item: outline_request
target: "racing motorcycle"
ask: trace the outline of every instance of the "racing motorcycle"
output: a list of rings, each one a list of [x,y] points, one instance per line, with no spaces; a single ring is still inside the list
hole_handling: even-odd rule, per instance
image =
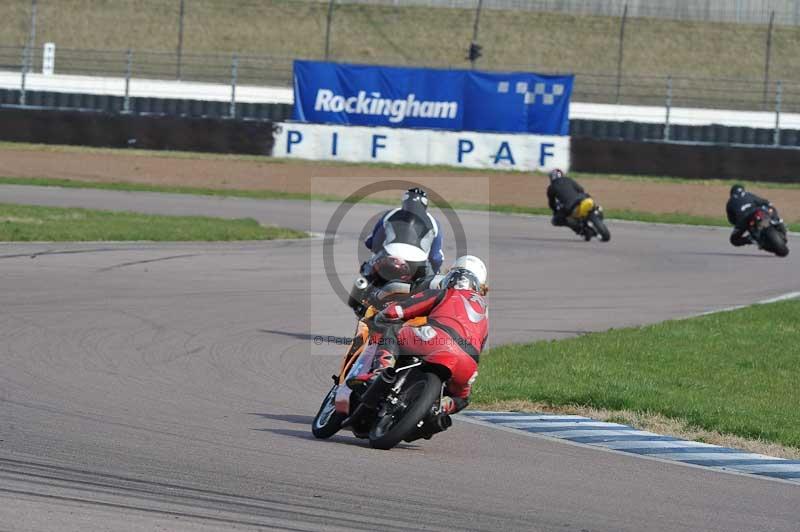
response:
[[[329,438],[345,427],[350,429],[357,438],[369,438],[370,447],[386,450],[391,449],[402,441],[410,442],[422,438],[429,439],[435,434],[446,429],[453,423],[449,416],[441,414],[441,403],[444,392],[444,383],[449,377],[449,370],[444,366],[427,362],[421,358],[399,354],[395,366],[384,369],[369,381],[365,379],[371,372],[376,353],[384,335],[383,331],[374,325],[372,318],[378,310],[371,305],[364,316],[358,323],[356,334],[344,357],[338,375],[333,376],[334,382],[312,422],[312,434],[319,439]],[[426,324],[426,317],[406,321],[405,325],[420,326]]]
[[[586,241],[590,241],[594,237],[598,237],[601,241],[606,242],[610,241],[611,235],[603,220],[604,219],[602,207],[589,197],[583,199],[573,211],[570,217],[579,223],[580,228],[578,234],[583,237]]]
[[[774,208],[764,205],[757,208],[748,220],[747,231],[750,237],[759,247],[759,248],[772,253],[780,257],[784,257],[788,255],[789,251],[787,243],[788,241],[785,232],[779,229],[781,222],[774,217]]]

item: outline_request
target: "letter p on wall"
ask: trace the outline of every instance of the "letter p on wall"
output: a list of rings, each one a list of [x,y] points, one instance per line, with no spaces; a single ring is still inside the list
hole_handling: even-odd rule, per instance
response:
[[[467,139],[458,139],[458,149],[457,160],[459,164],[463,163],[464,155],[470,153],[474,150],[474,144],[471,140]]]
[[[292,146],[301,143],[303,139],[303,136],[301,132],[296,130],[288,130],[286,137],[286,153],[287,155],[292,153]]]

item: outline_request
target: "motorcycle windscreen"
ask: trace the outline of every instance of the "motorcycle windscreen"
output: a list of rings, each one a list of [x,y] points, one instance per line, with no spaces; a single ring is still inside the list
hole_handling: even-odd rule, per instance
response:
[[[434,233],[432,225],[428,217],[422,218],[406,211],[398,211],[384,224],[385,238],[383,247],[387,254],[398,257],[410,262],[421,262],[427,260],[434,238]]]

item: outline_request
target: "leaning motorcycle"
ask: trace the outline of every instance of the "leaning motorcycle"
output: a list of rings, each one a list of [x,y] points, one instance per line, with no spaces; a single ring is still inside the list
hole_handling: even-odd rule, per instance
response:
[[[760,248],[781,257],[789,255],[788,242],[785,232],[781,230],[782,224],[774,215],[774,209],[768,206],[761,206],[755,210],[748,220],[747,231],[752,239]]]
[[[601,241],[606,242],[610,241],[611,236],[610,232],[604,223],[603,208],[590,197],[586,197],[577,205],[570,216],[570,218],[578,222],[580,227],[578,234],[588,241],[597,236]]]
[[[449,377],[449,370],[444,366],[427,362],[421,358],[399,354],[395,366],[385,369],[368,381],[363,380],[371,371],[376,353],[384,336],[382,331],[375,327],[371,319],[378,311],[370,306],[365,317],[358,322],[356,334],[345,355],[339,372],[312,423],[312,434],[318,438],[329,438],[344,428],[349,428],[357,438],[368,438],[372,448],[388,450],[403,441],[409,442],[422,438],[429,439],[432,435],[447,429],[452,423],[450,417],[440,413],[444,384]],[[410,326],[425,325],[426,318],[416,318],[405,323]]]

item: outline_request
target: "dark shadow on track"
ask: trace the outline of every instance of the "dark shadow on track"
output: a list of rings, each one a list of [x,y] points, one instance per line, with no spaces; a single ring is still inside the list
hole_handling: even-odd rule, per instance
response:
[[[310,425],[314,419],[313,416],[288,414],[277,414],[259,413],[251,412],[247,414],[261,417],[267,419],[287,422],[297,424]]]
[[[567,243],[584,244],[588,244],[584,240],[577,238],[570,238],[568,235],[563,238],[552,238],[530,237],[517,237],[513,236],[505,237],[505,239],[513,241],[538,242],[557,243],[562,244]]]
[[[307,430],[286,429],[252,428],[251,430],[296,438],[306,440],[310,440],[327,443],[334,443],[350,445],[356,445],[369,448],[369,443],[367,439],[356,438],[345,430],[341,433],[326,439],[318,439],[313,436],[309,421]],[[400,443],[394,449],[415,450],[420,449],[419,445],[404,443]]]
[[[326,334],[318,334],[300,333],[263,329],[259,329],[256,331],[263,333],[290,337],[302,340],[306,340],[315,341],[320,340],[320,343],[331,343],[345,346],[349,345],[352,340],[352,337],[343,337]]]
[[[740,257],[759,258],[763,258],[776,257],[772,253],[764,252],[759,254],[751,253],[744,253],[722,252],[684,252],[681,254],[688,255],[711,256],[731,257],[742,258]]]

